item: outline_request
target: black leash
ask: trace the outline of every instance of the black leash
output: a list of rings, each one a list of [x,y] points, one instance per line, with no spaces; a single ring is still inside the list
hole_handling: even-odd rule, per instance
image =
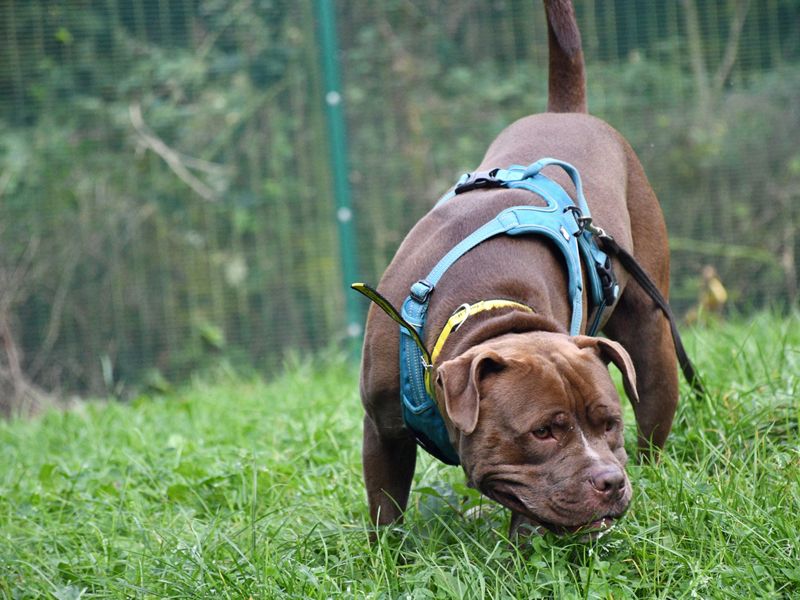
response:
[[[641,287],[652,299],[665,315],[669,323],[677,357],[683,374],[698,399],[706,395],[706,389],[692,362],[688,356],[684,347],[676,324],[676,320],[667,301],[649,276],[630,253],[619,246],[614,239],[599,228],[594,228],[589,225],[588,229],[595,235],[602,249],[609,254],[615,256]]]

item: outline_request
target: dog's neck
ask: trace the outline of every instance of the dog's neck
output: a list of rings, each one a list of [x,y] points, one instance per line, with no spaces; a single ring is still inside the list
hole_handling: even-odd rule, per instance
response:
[[[446,344],[436,362],[440,363],[456,357],[477,345],[506,334],[518,334],[539,331],[559,333],[569,333],[564,325],[545,315],[536,313],[528,313],[521,310],[512,310],[499,315],[487,313],[468,318],[452,336]]]

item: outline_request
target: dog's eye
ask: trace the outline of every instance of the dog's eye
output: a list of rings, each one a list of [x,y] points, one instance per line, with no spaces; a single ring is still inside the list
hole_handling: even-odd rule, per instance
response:
[[[606,432],[610,432],[615,431],[618,425],[618,420],[616,419],[608,419],[605,424],[605,430]]]
[[[536,429],[532,431],[534,437],[541,440],[549,438],[552,434],[551,430],[549,426],[544,426]]]

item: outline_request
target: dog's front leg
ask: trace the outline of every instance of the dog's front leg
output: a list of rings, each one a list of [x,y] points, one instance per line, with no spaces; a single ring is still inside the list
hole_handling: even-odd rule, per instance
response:
[[[363,472],[372,522],[380,526],[400,520],[407,504],[416,461],[416,444],[414,438],[387,439],[381,436],[372,420],[369,416],[365,416],[364,421],[362,456]]]

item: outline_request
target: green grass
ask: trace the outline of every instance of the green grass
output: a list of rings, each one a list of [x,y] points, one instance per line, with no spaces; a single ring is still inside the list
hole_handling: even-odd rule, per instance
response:
[[[717,325],[689,333],[687,343],[712,393],[701,403],[684,394],[668,448],[659,465],[629,466],[635,496],[629,513],[609,534],[591,543],[545,537],[517,550],[505,538],[508,515],[487,501],[480,517],[464,517],[467,508],[483,502],[464,486],[462,473],[425,457],[419,461],[411,505],[404,525],[383,530],[372,544],[360,471],[360,408],[355,367],[335,358],[291,366],[273,382],[216,375],[213,383],[198,381],[170,397],[143,398],[131,403],[86,403],[66,413],[52,412],[34,420],[0,424],[0,598],[52,597],[229,598],[626,598],[797,597],[800,593],[800,434],[800,319],[763,314],[747,323]],[[626,416],[628,444],[632,451],[634,428],[630,410]]]

